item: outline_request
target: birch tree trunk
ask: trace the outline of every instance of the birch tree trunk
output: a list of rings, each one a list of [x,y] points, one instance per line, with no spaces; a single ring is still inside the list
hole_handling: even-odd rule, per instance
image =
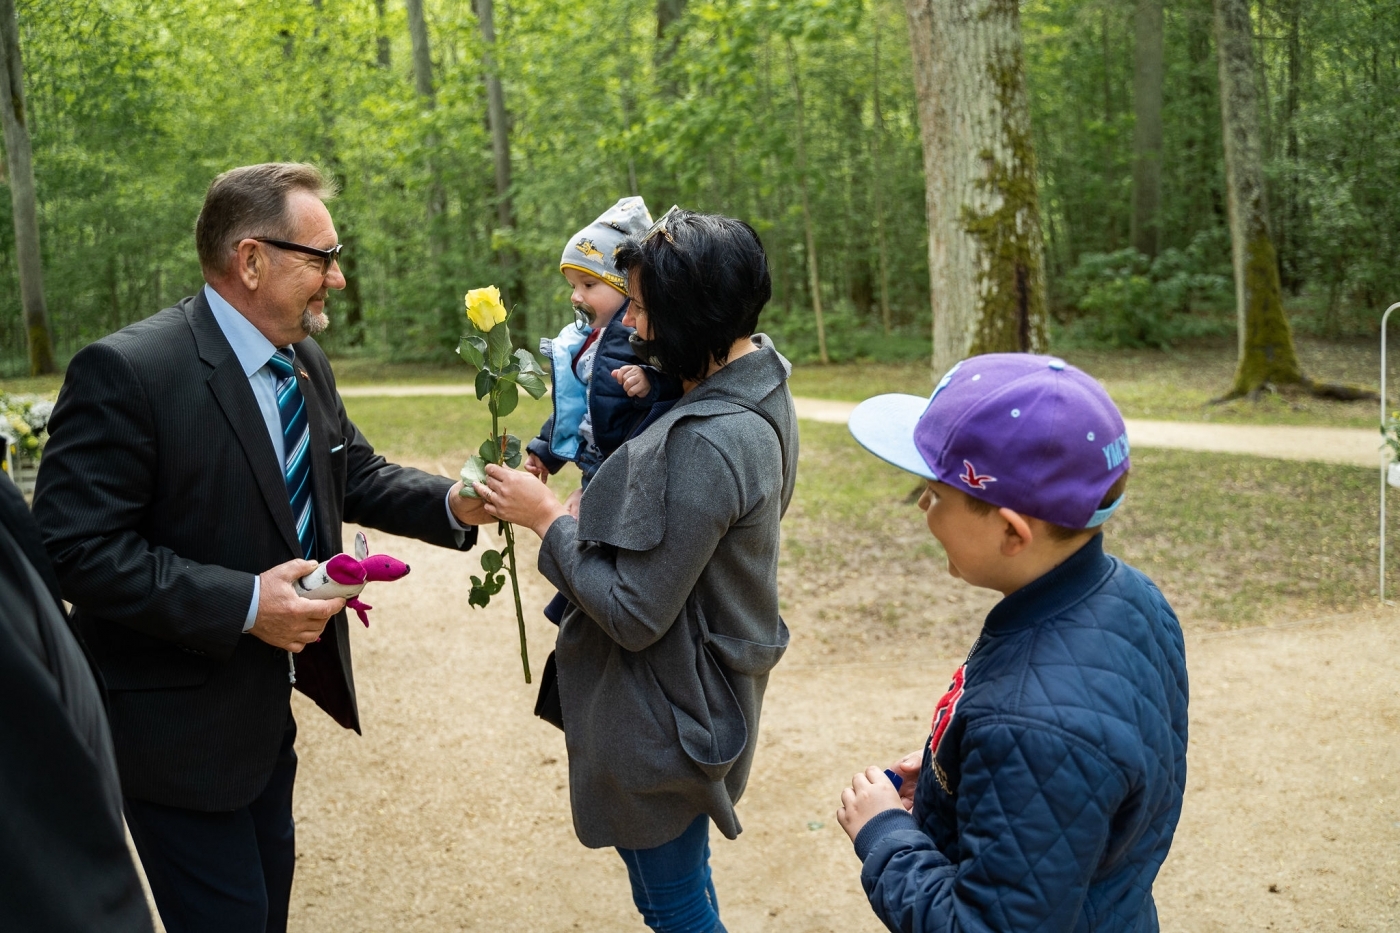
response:
[[[1238,317],[1238,363],[1234,382],[1226,398],[1244,396],[1268,384],[1305,384],[1284,310],[1275,247],[1271,237],[1265,193],[1259,113],[1249,0],[1214,0],[1214,31],[1218,55],[1229,214]]]
[[[511,318],[512,326],[522,338],[528,330],[528,317],[524,306],[524,289],[517,273],[518,264],[514,244],[515,222],[511,192],[511,167],[509,133],[509,116],[505,106],[503,89],[498,65],[493,0],[476,0],[475,5],[485,48],[483,65],[488,99],[488,121],[492,139],[497,212],[497,230],[503,235],[497,253],[504,280],[503,291],[507,300],[515,305]]]
[[[1164,17],[1163,0],[1137,0],[1134,23],[1135,42],[1133,168],[1133,209],[1130,234],[1133,247],[1149,257],[1156,257],[1159,250],[1159,216],[1161,183],[1163,131],[1162,112],[1164,53]]]
[[[883,192],[883,148],[884,126],[880,92],[880,11],[877,7],[872,10],[873,35],[872,39],[873,53],[873,107],[872,160],[873,176],[872,181],[876,231],[879,284],[879,304],[884,335],[890,337],[892,330],[891,312],[889,302],[887,249],[884,219]]]
[[[936,380],[962,358],[979,353],[1005,351],[1037,352],[1046,346],[1046,313],[1041,226],[1017,0],[905,0],[912,50],[924,162],[929,235],[930,290],[933,315],[933,375]]]
[[[46,312],[31,146],[28,129],[17,15],[13,0],[0,0],[0,116],[6,153],[16,240],[16,251],[21,297],[28,342],[31,375],[57,373],[53,350],[53,339]]]

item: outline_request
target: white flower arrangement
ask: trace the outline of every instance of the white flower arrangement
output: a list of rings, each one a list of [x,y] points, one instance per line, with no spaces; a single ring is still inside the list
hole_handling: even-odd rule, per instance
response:
[[[14,456],[21,460],[36,463],[40,460],[47,437],[47,427],[54,405],[52,400],[42,396],[0,393],[0,437]]]

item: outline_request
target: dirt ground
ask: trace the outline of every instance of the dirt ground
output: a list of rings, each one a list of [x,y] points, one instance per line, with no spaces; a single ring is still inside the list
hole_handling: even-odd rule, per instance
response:
[[[531,715],[535,689],[523,684],[509,599],[481,611],[465,608],[465,574],[477,572],[475,558],[371,532],[372,548],[407,559],[414,572],[402,583],[374,585],[365,595],[376,608],[369,631],[354,625],[355,668],[365,735],[346,732],[296,694],[300,763],[296,803],[299,857],[292,909],[292,931],[645,930],[631,905],[625,870],[613,851],[588,851],[572,836],[562,734]],[[1163,930],[1199,933],[1247,930],[1400,930],[1400,642],[1396,612],[1366,607],[1349,614],[1222,632],[1186,625],[1192,688],[1189,787],[1176,843],[1155,887]],[[793,645],[771,679],[753,775],[739,811],[746,830],[737,841],[712,838],[712,861],[724,920],[730,931],[879,931],[859,887],[857,860],[833,816],[840,788],[865,764],[889,762],[925,739],[930,711],[991,600],[948,581],[912,588],[929,607],[933,637],[882,632],[859,579],[813,580],[784,580]],[[537,612],[551,593],[533,570],[533,541],[521,540],[532,666],[541,670],[554,630]]]

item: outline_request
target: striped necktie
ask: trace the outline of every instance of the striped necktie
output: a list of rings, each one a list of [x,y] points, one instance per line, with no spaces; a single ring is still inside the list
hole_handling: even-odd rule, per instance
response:
[[[268,362],[276,379],[276,394],[284,441],[284,475],[303,559],[312,559],[316,540],[311,485],[309,451],[309,428],[304,399],[295,377],[294,356],[292,348],[278,348]]]

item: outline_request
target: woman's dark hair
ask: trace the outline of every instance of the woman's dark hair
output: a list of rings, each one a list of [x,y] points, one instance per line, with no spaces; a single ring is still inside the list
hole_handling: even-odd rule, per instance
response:
[[[724,364],[735,341],[755,333],[760,312],[771,297],[771,279],[760,236],[747,223],[725,216],[674,210],[657,226],[639,238],[629,239],[614,253],[617,266],[628,274],[629,288],[637,288],[651,328],[650,352],[660,370],[681,380],[700,381],[708,372],[712,361]]]

